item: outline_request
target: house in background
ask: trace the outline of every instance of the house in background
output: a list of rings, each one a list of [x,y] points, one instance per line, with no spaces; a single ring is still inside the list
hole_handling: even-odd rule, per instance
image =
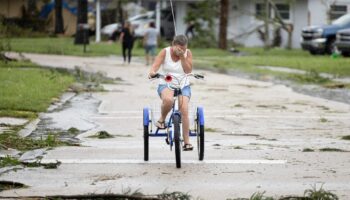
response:
[[[66,0],[63,1],[62,10],[62,14],[64,25],[64,34],[67,35],[73,35],[76,33],[77,19],[77,7],[76,2],[70,3],[70,1],[64,1]],[[47,20],[47,30],[50,32],[54,32],[55,26],[55,15],[56,17],[55,10],[55,6],[54,2],[51,2],[46,4],[41,8],[39,16]]]
[[[350,11],[350,0],[294,0],[290,1],[282,0],[274,0],[275,3],[284,22],[293,26],[292,39],[292,48],[300,48],[300,40],[302,29],[307,26],[327,24]],[[230,40],[248,47],[263,46],[264,44],[256,30],[256,28],[262,25],[263,21],[259,19],[259,15],[264,12],[265,9],[263,0],[229,0],[229,15],[227,31],[227,37]],[[184,21],[190,3],[198,2],[198,0],[172,0],[175,6],[176,26],[178,34],[184,34],[186,29],[186,24]],[[288,35],[286,31],[281,30],[281,36],[282,42],[281,47],[285,47],[287,44]],[[218,35],[219,27],[219,22],[217,18],[215,27],[216,35]],[[270,7],[271,19],[277,14]],[[273,38],[273,27],[270,25],[270,38]]]
[[[0,0],[0,16],[4,17],[7,21],[17,21],[15,22],[25,21],[26,19],[25,13],[28,11],[28,0]],[[64,26],[65,34],[70,35],[74,34],[76,30],[76,24],[77,18],[76,16],[77,12],[76,5],[72,5],[72,2],[76,4],[76,0],[63,0],[63,6],[62,15],[64,19]],[[54,2],[45,3],[45,1],[41,1],[37,0],[36,3],[36,8],[39,13],[39,18],[47,21],[44,26],[45,26],[47,30],[52,32],[54,31],[55,15]],[[25,22],[21,22],[20,24],[27,23]]]
[[[21,18],[23,15],[23,9],[27,9],[28,7],[28,0],[0,0],[0,16],[7,18]],[[41,5],[38,5],[38,9],[39,7]]]
[[[292,39],[292,48],[300,48],[300,40],[302,29],[307,26],[327,24],[350,11],[350,0],[297,0],[291,1],[279,0],[275,0],[276,7],[278,8],[280,16],[282,17],[284,22],[293,26]],[[259,20],[259,16],[265,8],[263,2],[258,0],[236,0],[234,1],[230,1],[230,11],[228,31],[228,38],[234,41],[250,47],[255,46],[262,46],[263,42],[259,38],[259,34],[255,32],[251,34],[244,34],[250,32],[263,23],[263,21]],[[288,35],[286,31],[282,30],[281,32],[282,42],[282,47],[286,47]],[[275,14],[271,8],[271,18],[273,18]],[[270,38],[273,38],[273,29],[270,32]]]
[[[280,15],[283,19],[284,23],[292,25],[293,29],[292,34],[292,48],[300,48],[300,36],[303,28],[310,25],[317,25],[328,24],[333,20],[349,12],[350,12],[350,0],[274,0]],[[229,15],[227,31],[227,38],[231,41],[250,47],[257,46],[263,46],[264,44],[256,30],[264,22],[258,17],[265,11],[264,0],[229,0]],[[172,0],[174,8],[177,34],[184,34],[186,29],[186,24],[184,20],[187,14],[188,8],[192,4],[203,0]],[[27,8],[28,0],[0,0],[0,15],[6,18],[20,18],[23,14],[23,8]],[[76,8],[77,0],[64,0],[64,6],[63,13],[65,30],[67,35],[71,35],[75,33],[76,29]],[[115,14],[118,1],[114,0],[101,0],[102,20],[102,25],[114,22],[115,16],[112,20],[108,21],[109,17],[102,17],[108,13]],[[53,31],[54,23],[54,11],[52,1],[48,4],[44,5],[43,1],[37,1],[37,5],[42,17],[46,17],[49,21],[49,29]],[[165,8],[170,6],[170,0],[135,0],[129,2],[134,2],[138,5],[142,5],[148,8],[159,9]],[[281,47],[287,46],[288,35],[286,31],[281,29]],[[219,29],[219,18],[217,18],[214,30],[216,35],[218,35]],[[274,27],[270,25],[270,38],[274,37]],[[270,7],[271,19],[277,14]],[[92,4],[92,13],[96,12]]]

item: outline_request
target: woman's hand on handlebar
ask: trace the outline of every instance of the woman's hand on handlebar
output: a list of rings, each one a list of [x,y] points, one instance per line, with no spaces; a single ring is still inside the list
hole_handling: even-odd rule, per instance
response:
[[[150,71],[148,75],[148,78],[151,79],[156,78],[158,73],[154,72],[155,71]]]

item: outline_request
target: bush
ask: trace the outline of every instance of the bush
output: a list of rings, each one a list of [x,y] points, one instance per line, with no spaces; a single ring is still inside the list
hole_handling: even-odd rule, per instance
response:
[[[217,42],[214,36],[210,35],[205,35],[207,36],[197,36],[189,41],[189,44],[190,48],[217,48]]]
[[[39,19],[34,19],[8,18],[2,18],[0,28],[1,28],[0,32],[1,32],[9,37],[43,37],[49,35],[45,32],[46,26],[46,21]]]

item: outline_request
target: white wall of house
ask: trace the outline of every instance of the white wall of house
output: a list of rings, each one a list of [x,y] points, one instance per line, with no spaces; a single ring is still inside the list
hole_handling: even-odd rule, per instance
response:
[[[303,0],[298,0],[293,3],[291,7],[291,23],[293,23],[292,44],[292,48],[301,48],[300,43],[302,28],[308,26],[308,5],[307,7],[308,2]],[[282,35],[284,42],[284,46],[286,46],[287,39],[288,35],[284,32],[283,37]]]
[[[263,46],[263,43],[259,37],[259,34],[255,32],[248,35],[242,35],[245,33],[251,32],[259,26],[263,24],[263,22],[255,17],[256,7],[255,9],[256,3],[263,2],[262,0],[253,0],[249,1],[245,0],[238,0],[234,1],[230,1],[230,11],[228,29],[228,39],[235,41],[249,47],[258,46]],[[300,35],[303,27],[310,25],[321,25],[327,23],[327,7],[323,4],[321,0],[295,0],[290,6],[290,19],[284,22],[293,24],[292,45],[293,48],[300,48]],[[287,46],[288,36],[287,31],[281,30],[282,42],[282,47]],[[337,0],[337,4],[345,3],[350,5],[350,0]],[[273,27],[270,25],[270,39],[273,38]],[[284,3],[287,1],[281,0],[275,0],[275,3]],[[331,2],[336,0],[327,0]],[[260,30],[264,30],[263,26]]]
[[[263,0],[229,0],[229,18],[227,30],[227,35],[228,39],[249,47],[260,46],[264,45],[258,33],[254,32],[250,34],[243,34],[253,31],[258,26],[263,24],[263,22],[255,17],[256,11],[256,3],[263,2]],[[290,19],[284,22],[293,24],[292,45],[293,48],[300,48],[300,37],[303,27],[311,25],[320,25],[328,23],[327,11],[330,5],[348,5],[348,12],[350,12],[350,0],[296,0],[290,4]],[[186,1],[182,0],[173,0],[175,8],[176,22],[177,34],[184,34],[186,29],[186,24],[184,20],[187,13],[187,4],[197,0],[190,0]],[[281,31],[282,41],[281,47],[285,47],[287,44],[288,36],[287,32],[282,29]],[[216,35],[218,35],[219,29],[218,17],[215,24]],[[271,25],[270,30],[270,39],[273,38],[273,28]],[[273,0],[277,3],[285,3],[288,1],[282,0]],[[264,30],[263,26],[260,30]]]
[[[330,23],[328,18],[327,13],[328,10],[331,5],[340,5],[347,6],[347,11],[349,14],[350,10],[350,0],[309,0],[308,3],[308,7],[310,15],[310,24],[308,25],[321,25]]]
[[[308,10],[310,19],[309,20],[309,24],[307,25],[318,25],[327,24],[327,10],[326,6],[321,2],[325,0],[316,0],[318,1],[313,0],[309,0],[308,3]],[[328,0],[324,1],[326,2]]]

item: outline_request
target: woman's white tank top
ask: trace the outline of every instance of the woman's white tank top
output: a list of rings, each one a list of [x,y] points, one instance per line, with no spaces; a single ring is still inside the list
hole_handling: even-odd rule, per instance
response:
[[[165,75],[168,74],[170,74],[180,80],[183,79],[182,83],[182,87],[186,86],[190,84],[188,78],[184,78],[185,74],[185,73],[182,67],[181,60],[179,60],[176,62],[175,62],[172,60],[170,51],[171,51],[170,47],[168,47],[164,49],[166,52],[164,61],[161,67],[161,73]],[[166,84],[165,80],[161,79],[158,80],[160,80],[159,84]],[[188,53],[187,49],[184,55],[186,59],[187,56],[187,51]],[[172,80],[175,82],[173,83],[178,83],[174,81],[176,80]]]

